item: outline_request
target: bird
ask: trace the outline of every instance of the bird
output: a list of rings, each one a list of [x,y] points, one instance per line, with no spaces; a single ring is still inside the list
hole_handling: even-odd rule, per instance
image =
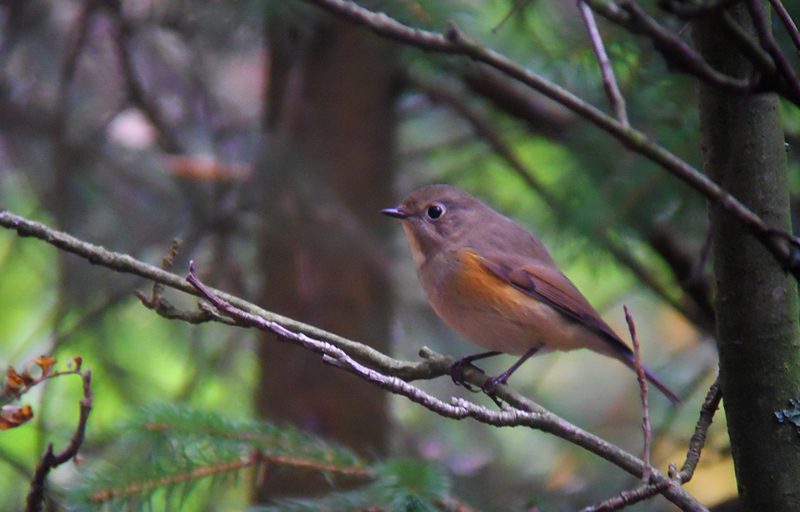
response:
[[[563,274],[543,243],[523,226],[496,211],[468,193],[454,186],[438,184],[424,187],[410,194],[399,206],[382,210],[383,214],[401,220],[423,290],[434,311],[450,327],[467,339],[489,351],[461,358],[452,365],[451,374],[456,384],[463,384],[462,372],[466,366],[478,360],[502,354],[521,356],[507,371],[486,381],[482,389],[491,397],[526,360],[537,353],[586,349],[616,359],[636,371],[634,352],[605,321],[571,281]],[[642,365],[646,379],[674,404],[680,403],[680,398],[646,367]]]

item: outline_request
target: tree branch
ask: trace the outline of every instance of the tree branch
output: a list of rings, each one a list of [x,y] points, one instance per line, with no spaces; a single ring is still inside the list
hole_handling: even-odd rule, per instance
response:
[[[42,512],[44,499],[46,479],[51,470],[76,457],[85,437],[85,431],[89,415],[91,411],[93,402],[93,394],[91,390],[91,371],[86,371],[82,376],[84,397],[80,402],[80,412],[79,423],[73,436],[65,449],[57,454],[53,454],[53,443],[49,444],[45,453],[36,469],[30,488],[26,503],[26,512]]]
[[[118,272],[135,275],[193,295],[199,295],[198,291],[184,279],[177,275],[154,266],[148,265],[126,254],[120,254],[81,240],[37,222],[29,220],[0,209],[0,226],[16,230],[20,237],[33,237],[42,240],[55,247],[78,256],[95,265],[99,265]],[[279,323],[292,330],[319,338],[347,351],[356,359],[382,371],[406,380],[429,378],[449,374],[449,368],[442,368],[432,363],[415,363],[395,360],[370,347],[289,318],[262,309],[248,302],[220,291],[214,290],[221,298],[246,311]]]
[[[769,0],[773,10],[774,10],[782,22],[794,44],[797,49],[800,50],[800,33],[795,23],[783,5],[780,0]]]
[[[643,409],[643,419],[642,423],[643,433],[643,460],[645,464],[645,471],[642,477],[643,482],[646,486],[649,480],[651,453],[651,440],[652,432],[650,423],[648,399],[648,390],[645,371],[641,361],[640,349],[640,345],[636,331],[635,324],[627,306],[623,306],[627,323],[633,344],[634,360],[634,364],[637,377],[641,392],[641,401]]]
[[[583,19],[594,51],[600,67],[602,80],[611,106],[615,112],[617,120],[626,126],[630,126],[628,118],[626,104],[618,85],[613,69],[609,59],[592,10],[584,1],[579,0],[578,4]]]
[[[662,492],[666,486],[664,483],[656,484],[643,485],[634,490],[624,491],[613,497],[601,503],[586,508],[581,512],[608,512],[622,509],[646,500]]]
[[[705,441],[707,434],[719,405],[722,398],[722,392],[720,388],[720,381],[719,376],[710,388],[706,398],[701,409],[699,418],[693,435],[691,439],[686,459],[680,473],[676,474],[676,468],[670,468],[670,476],[684,483],[688,482],[692,478],[700,457]]]
[[[771,26],[764,17],[761,8],[761,3],[757,0],[746,0],[746,4],[760,41],[761,46],[767,51],[774,61],[778,71],[787,83],[788,88],[792,95],[789,99],[795,98],[800,98],[800,83],[792,67],[787,58],[778,45],[771,31]]]

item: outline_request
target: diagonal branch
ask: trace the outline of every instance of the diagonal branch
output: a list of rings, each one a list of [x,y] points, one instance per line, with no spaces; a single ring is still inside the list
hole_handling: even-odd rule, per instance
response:
[[[81,240],[37,222],[29,220],[0,209],[0,226],[16,230],[20,237],[32,237],[40,239],[57,248],[76,255],[95,265],[99,265],[118,272],[135,275],[193,295],[199,295],[198,291],[186,280],[175,274],[137,260],[129,255],[110,251],[102,247]],[[214,290],[215,293],[232,304],[250,313],[258,315],[281,324],[288,328],[326,341],[352,354],[356,359],[380,370],[406,380],[434,377],[447,374],[449,370],[440,365],[429,363],[415,363],[395,360],[368,346],[328,332],[304,323],[267,311],[239,298]]]
[[[617,120],[626,126],[630,126],[627,113],[626,103],[619,88],[613,69],[609,59],[592,10],[584,1],[579,0],[579,7],[594,51],[600,67],[603,84],[609,99],[611,106],[615,111]]]
[[[783,24],[795,46],[800,51],[800,33],[794,21],[783,5],[780,0],[769,0],[772,7]]]
[[[761,3],[757,0],[747,0],[746,4],[760,41],[761,46],[767,51],[774,61],[778,71],[782,75],[788,86],[794,98],[800,98],[800,82],[787,58],[778,45],[772,33],[770,24],[765,18],[761,7]]]
[[[686,162],[640,132],[611,117],[567,90],[514,62],[505,56],[469,39],[452,23],[446,33],[440,33],[418,29],[402,24],[384,13],[370,11],[350,1],[340,0],[304,0],[324,9],[333,14],[367,27],[380,36],[428,51],[449,54],[462,55],[490,66],[534,89],[575,112],[622,142],[628,149],[648,158],[688,184],[737,219],[743,227],[764,245],[782,266],[796,278],[800,278],[800,241],[789,233],[767,226],[762,219],[712,180]]]
[[[670,473],[673,477],[684,483],[688,482],[692,477],[699,461],[702,450],[704,446],[708,431],[712,423],[715,414],[722,398],[722,394],[718,376],[715,382],[710,388],[706,398],[701,408],[700,415],[693,435],[691,439],[685,462],[679,473],[671,468]]]
[[[642,479],[644,484],[647,485],[651,469],[650,465],[651,455],[651,440],[652,432],[650,423],[648,399],[648,390],[645,371],[641,361],[640,349],[640,345],[636,331],[635,324],[627,306],[623,306],[625,314],[625,318],[628,325],[632,341],[634,354],[634,364],[641,392],[641,399],[643,410],[643,419],[642,423],[643,433],[643,459],[646,467]]]

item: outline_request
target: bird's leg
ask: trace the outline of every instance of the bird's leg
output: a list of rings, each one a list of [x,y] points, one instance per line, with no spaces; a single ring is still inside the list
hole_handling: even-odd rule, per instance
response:
[[[477,390],[463,380],[463,372],[466,366],[475,361],[495,356],[502,353],[495,350],[464,357],[456,361],[451,367],[450,371],[453,382],[457,385],[461,385],[470,391],[477,392]],[[477,369],[481,371],[480,368]]]
[[[506,384],[509,377],[523,364],[541,348],[539,345],[530,349],[517,361],[507,370],[499,376],[488,379],[481,388],[482,391],[493,398],[496,391],[497,386],[501,384]]]

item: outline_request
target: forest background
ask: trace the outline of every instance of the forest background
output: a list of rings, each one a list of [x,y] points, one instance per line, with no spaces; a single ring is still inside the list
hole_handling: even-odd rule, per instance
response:
[[[716,15],[740,16],[758,2],[674,2],[446,1],[358,2],[408,25],[439,33],[455,47],[425,51],[383,38],[346,16],[301,1],[31,0],[4,3],[0,55],[0,208],[158,267],[169,253],[169,269],[184,277],[192,259],[202,282],[280,314],[376,348],[401,360],[418,361],[422,346],[455,358],[475,350],[436,319],[422,294],[401,228],[379,213],[423,184],[443,182],[459,185],[530,228],[545,242],[562,268],[617,331],[628,341],[623,304],[632,312],[644,361],[685,399],[678,409],[651,393],[652,464],[664,474],[672,461],[680,467],[717,367],[713,237],[723,234],[719,202],[619,132],[632,127],[698,170],[712,140],[701,132],[698,98],[705,94],[746,98],[779,96],[783,192],[795,207],[800,186],[796,77],[781,68],[778,49],[790,68],[797,68],[797,50],[776,6],[796,14],[798,2],[773,3],[774,53],[761,38],[775,78],[761,68],[736,82],[698,71],[666,40],[702,49],[697,33]],[[246,508],[249,503],[302,495],[304,507],[323,507],[310,496],[328,495],[341,473],[357,480],[411,473],[420,478],[414,500],[485,510],[570,510],[598,503],[637,484],[636,478],[573,444],[545,432],[447,419],[322,362],[319,355],[275,340],[275,335],[218,324],[185,322],[197,301],[183,292],[151,290],[151,284],[6,230],[0,232],[0,361],[21,371],[65,371],[80,356],[82,373],[91,369],[92,405],[79,464],[62,465],[49,476],[47,507],[101,506],[104,491],[110,503],[199,510]],[[558,415],[639,457],[642,453],[642,409],[636,375],[593,353],[537,356],[512,378],[512,388]],[[0,433],[0,509],[22,510],[36,466],[50,441],[59,451],[74,435],[83,389],[77,377],[67,375],[39,383],[13,404],[31,404],[33,419]],[[737,484],[724,411],[719,410],[708,433],[700,465],[685,491],[709,508],[737,496]],[[297,452],[270,458],[264,446],[247,445],[263,458],[243,457],[241,445],[160,444],[138,434],[163,424],[184,436],[199,435],[199,427],[252,433],[254,418],[275,422]],[[604,111],[623,128],[610,128],[538,92],[513,74],[487,63],[475,46],[489,48]],[[412,383],[446,402],[454,395],[496,411],[490,399],[471,394],[444,377]],[[733,155],[714,179],[726,188],[736,180]],[[639,510],[666,510],[673,506],[659,497],[639,505]],[[800,393],[787,394],[764,406],[777,413]],[[508,367],[510,357],[485,364],[491,376]],[[342,507],[356,497],[337,495]],[[609,61],[598,58],[599,41]]]

